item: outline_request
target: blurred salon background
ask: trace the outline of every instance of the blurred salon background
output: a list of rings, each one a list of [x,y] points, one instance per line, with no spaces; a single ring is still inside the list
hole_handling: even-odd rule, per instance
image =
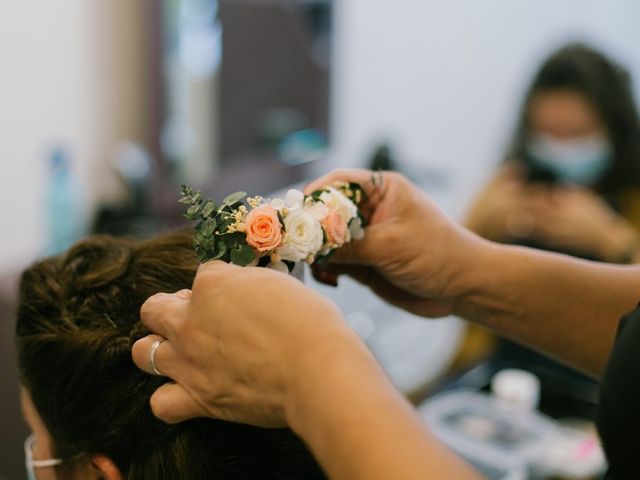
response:
[[[2,480],[23,478],[22,440],[28,433],[19,416],[13,342],[15,289],[20,270],[40,256],[61,252],[77,239],[91,233],[145,236],[184,224],[177,201],[180,183],[187,183],[218,199],[238,189],[266,196],[338,167],[353,166],[400,170],[421,186],[449,215],[489,238],[619,263],[635,261],[638,247],[640,165],[637,94],[640,87],[640,4],[633,0],[508,1],[366,0],[135,0],[39,2],[0,1],[0,419],[0,476]],[[385,305],[353,283],[345,280],[338,291],[318,285],[308,276],[306,282],[337,301],[349,321],[378,357],[396,385],[416,403],[439,435],[492,478],[594,478],[605,468],[590,426],[598,396],[596,383],[454,318],[426,322]],[[499,416],[477,396],[460,402],[458,392],[490,392],[493,376],[505,368],[512,369],[494,384],[493,397],[517,398],[536,428]],[[576,194],[568,218],[586,218],[571,231],[539,233],[532,219],[543,209],[558,211],[568,190]],[[525,448],[505,454],[505,444],[525,443],[552,425],[571,432],[557,442],[545,469],[530,467],[541,454]],[[543,76],[541,69],[554,53],[567,46],[589,54],[561,59],[561,67]],[[555,157],[578,163],[583,175],[564,177],[548,165]],[[504,205],[519,205],[512,194],[516,183],[523,206],[505,211]],[[478,406],[473,412],[454,409],[461,404]]]

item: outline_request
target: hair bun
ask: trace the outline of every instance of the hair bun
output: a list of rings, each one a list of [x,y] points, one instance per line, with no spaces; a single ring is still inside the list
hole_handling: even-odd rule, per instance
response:
[[[125,242],[106,236],[94,236],[77,242],[64,257],[62,270],[74,290],[81,291],[103,287],[123,276],[128,270],[131,259],[131,250],[129,242]]]

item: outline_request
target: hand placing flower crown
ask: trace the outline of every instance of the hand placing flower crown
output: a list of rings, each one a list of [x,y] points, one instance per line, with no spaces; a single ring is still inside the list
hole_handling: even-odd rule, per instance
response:
[[[335,250],[353,239],[361,239],[364,235],[364,220],[357,207],[365,198],[364,192],[358,184],[340,182],[315,191],[308,195],[298,190],[290,190],[284,199],[268,199],[258,196],[249,197],[243,192],[237,192],[227,197],[218,207],[213,200],[204,199],[201,192],[183,185],[180,203],[188,206],[185,217],[196,222],[194,247],[201,261],[216,259],[242,266],[262,266],[289,273],[297,262],[305,261],[310,264],[329,257]]]

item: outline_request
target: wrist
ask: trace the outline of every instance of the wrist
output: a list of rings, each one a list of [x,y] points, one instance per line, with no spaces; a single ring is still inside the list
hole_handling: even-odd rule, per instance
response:
[[[496,243],[480,239],[479,243],[473,250],[465,271],[460,274],[457,284],[457,293],[453,308],[453,315],[491,327],[490,320],[496,313],[516,308],[512,295],[508,295],[504,288],[513,281],[513,259],[518,256],[517,252],[521,248]],[[523,272],[515,272],[516,277]]]
[[[289,425],[307,444],[329,478],[342,479],[365,479],[369,480],[395,478],[412,479],[435,478],[477,478],[466,465],[440,444],[429,432],[407,400],[396,391],[361,341],[354,343],[345,337],[337,342],[347,341],[328,356],[322,356],[302,369],[307,373],[291,386],[287,411]]]
[[[456,256],[450,262],[450,269],[445,296],[454,299],[454,310],[466,304],[470,299],[473,293],[486,283],[487,273],[495,268],[495,251],[504,250],[504,245],[488,240],[465,230],[461,235],[462,243],[451,247]]]
[[[333,332],[327,340],[318,343],[303,354],[291,368],[291,374],[285,396],[285,415],[288,426],[310,444],[319,436],[323,435],[322,430],[330,429],[333,422],[338,420],[342,415],[350,415],[353,411],[353,404],[356,400],[354,393],[369,389],[389,388],[390,385],[373,356],[359,338],[345,325],[343,331]],[[344,428],[343,424],[337,428]]]

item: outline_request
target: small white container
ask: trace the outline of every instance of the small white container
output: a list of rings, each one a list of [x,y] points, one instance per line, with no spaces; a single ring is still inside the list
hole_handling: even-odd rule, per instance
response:
[[[493,397],[502,402],[506,408],[522,411],[533,411],[537,409],[540,397],[540,381],[535,375],[527,371],[518,369],[504,369],[495,374],[491,383]]]

